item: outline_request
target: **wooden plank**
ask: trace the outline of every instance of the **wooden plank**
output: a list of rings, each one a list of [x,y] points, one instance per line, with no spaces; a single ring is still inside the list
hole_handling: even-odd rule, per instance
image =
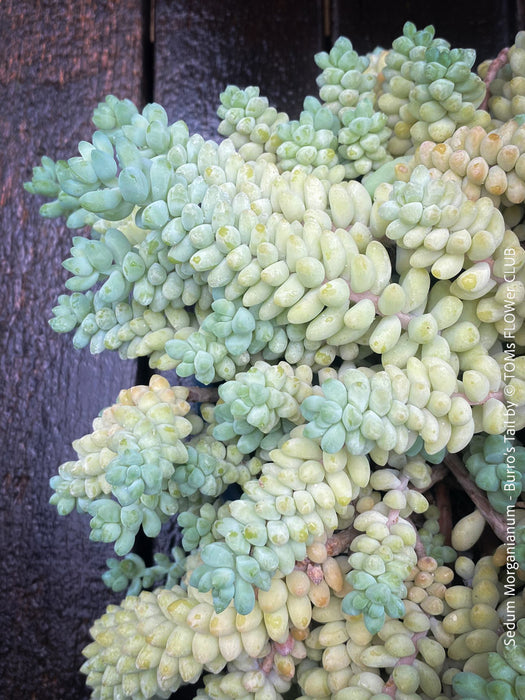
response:
[[[142,74],[142,4],[135,0],[101,3],[96,0],[6,0],[0,4],[2,34],[0,76],[2,154],[1,187],[2,274],[0,278],[0,372],[3,388],[0,398],[2,425],[2,482],[0,512],[0,539],[3,589],[0,609],[2,697],[42,700],[82,699],[90,694],[79,671],[82,649],[89,641],[88,627],[112,599],[99,577],[113,548],[89,542],[89,517],[73,515],[61,519],[48,501],[51,491],[47,482],[61,463],[74,456],[70,441],[91,430],[91,421],[103,407],[113,402],[120,388],[134,384],[137,363],[120,361],[115,353],[96,356],[73,350],[70,337],[55,335],[46,322],[68,275],[59,265],[69,252],[71,233],[62,222],[41,220],[38,213],[39,200],[21,187],[44,153],[56,158],[76,156],[78,140],[92,137],[91,112],[108,92],[140,101]]]
[[[183,0],[157,0],[155,14],[155,99],[165,106],[171,119],[184,119],[193,133],[198,132],[207,138],[215,138],[218,121],[216,114],[220,94],[229,83],[244,87],[257,84],[273,106],[290,114],[291,118],[299,118],[304,96],[317,93],[315,81],[318,71],[312,55],[322,49],[323,26],[322,3],[318,0],[304,0],[298,9],[297,3],[280,0],[257,0],[248,3],[238,0],[222,3],[209,1],[188,3]]]
[[[112,556],[112,548],[89,543],[87,517],[59,518],[47,502],[50,492],[48,481],[60,463],[73,456],[70,441],[89,431],[93,417],[114,399],[119,389],[134,383],[135,363],[123,363],[113,354],[91,357],[87,351],[75,353],[69,339],[51,333],[46,320],[67,275],[60,272],[60,261],[67,255],[71,235],[61,223],[40,220],[35,198],[24,193],[21,185],[44,152],[55,158],[75,155],[77,141],[92,134],[89,118],[93,107],[109,92],[141,102],[152,86],[144,82],[142,4],[136,0],[99,1],[87,0],[4,0],[0,7],[3,60],[0,64],[0,94],[5,108],[0,117],[0,133],[5,137],[0,214],[4,240],[0,286],[0,368],[5,386],[0,402],[4,430],[0,535],[3,580],[11,582],[3,597],[0,623],[4,631],[1,677],[5,696],[55,700],[89,697],[78,669],[82,661],[80,651],[88,640],[87,629],[109,601],[122,597],[109,595],[99,580],[106,556]],[[227,84],[258,85],[273,105],[297,118],[305,95],[316,94],[314,53],[324,48],[322,0],[304,0],[298,10],[297,3],[284,0],[186,3],[182,0],[156,0],[155,99],[165,105],[172,120],[182,118],[208,138],[216,138],[218,94]],[[479,1],[474,16],[466,3],[442,2],[437,17],[414,0],[404,3],[406,14],[395,27],[385,3],[344,2],[333,3],[333,37],[346,33],[360,52],[399,36],[405,18],[421,26],[433,22],[438,34],[457,46],[474,45],[480,59],[494,54],[501,45],[511,42],[517,28],[514,15],[516,2]]]
[[[476,48],[478,62],[496,56],[500,49],[513,43],[514,37],[519,28],[517,12],[522,0],[478,0],[475,4],[454,0],[442,0],[438,5],[417,0],[407,0],[401,4],[394,5],[388,0],[377,0],[373,5],[373,13],[370,8],[370,3],[365,0],[332,0],[332,40],[341,35],[347,36],[352,42],[357,53],[365,53],[378,46],[390,48],[392,41],[401,34],[404,23],[409,20],[415,23],[419,30],[432,23],[435,27],[436,35],[449,41],[454,48]]]

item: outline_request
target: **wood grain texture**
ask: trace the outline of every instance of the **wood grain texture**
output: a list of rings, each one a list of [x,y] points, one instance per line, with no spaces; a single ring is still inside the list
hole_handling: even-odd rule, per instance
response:
[[[186,2],[182,0],[157,0],[155,14],[155,99],[166,107],[171,119],[184,119],[193,133],[197,131],[207,138],[217,138],[216,129],[219,122],[216,112],[220,94],[229,83],[243,88],[249,85],[259,86],[261,91],[277,109],[289,112],[292,118],[298,118],[304,97],[316,90],[315,79],[318,72],[312,55],[323,47],[322,1],[318,0],[304,0],[300,3],[283,0],[256,0],[252,2],[233,0],[225,3],[205,2]]]
[[[89,431],[95,414],[114,400],[119,390],[135,382],[136,365],[109,353],[95,357],[74,351],[69,337],[59,336],[50,331],[47,320],[67,275],[59,266],[69,250],[71,234],[61,222],[41,220],[36,199],[21,188],[44,153],[56,158],[75,156],[78,140],[91,136],[90,114],[108,92],[142,103],[148,94],[165,106],[171,120],[186,119],[191,131],[216,139],[218,95],[227,84],[258,85],[273,105],[297,118],[305,95],[316,94],[314,53],[324,48],[324,10],[327,5],[323,0],[256,0],[252,2],[203,0],[151,0],[155,8],[154,74],[143,65],[143,34],[148,27],[141,0],[0,0],[0,78],[2,158],[0,200],[0,222],[3,246],[0,255],[0,353],[2,444],[0,523],[1,577],[6,584],[0,608],[0,661],[1,695],[16,700],[79,700],[90,696],[79,669],[91,622],[103,612],[106,604],[121,598],[107,592],[100,580],[107,556],[112,556],[113,549],[90,543],[88,518],[74,515],[61,519],[50,505],[48,480],[60,463],[73,457],[70,441]],[[406,18],[421,26],[434,22],[438,34],[458,46],[474,46],[480,59],[493,55],[502,44],[511,42],[523,16],[523,0],[479,0],[474,13],[469,2],[444,0],[436,12],[425,3],[408,0],[402,4],[403,16],[392,16],[392,4],[379,0],[372,5],[361,0],[331,0],[331,39],[346,33],[361,53],[398,36]],[[172,530],[166,528],[156,545],[167,552]],[[178,700],[195,695],[192,688],[176,692]]]
[[[370,21],[371,13],[370,1],[364,0],[332,0],[332,36],[334,40],[341,35],[347,36],[360,54],[370,51],[376,46],[389,48],[393,40],[401,34],[404,23],[410,19],[420,29],[430,24],[434,25],[437,36],[447,39],[452,47],[476,49],[478,62],[496,56],[500,49],[513,43],[514,37],[518,30],[524,28],[519,25],[518,10],[521,0],[477,0],[474,4],[455,0],[443,0],[434,3],[422,2],[418,0],[406,0],[402,3],[393,3],[389,0],[375,0],[373,4],[373,21]]]
[[[1,199],[0,353],[2,442],[0,525],[1,575],[4,587],[0,609],[0,670],[2,698],[48,700],[90,697],[80,673],[81,649],[89,642],[88,627],[111,599],[99,576],[112,549],[89,542],[89,517],[73,515],[61,519],[48,501],[51,492],[48,482],[60,463],[73,457],[72,440],[91,430],[91,421],[103,407],[113,402],[120,388],[134,384],[136,366],[109,353],[95,357],[73,350],[70,337],[55,335],[46,322],[68,275],[59,265],[68,253],[72,233],[60,222],[40,219],[38,209],[42,200],[26,193],[22,186],[44,153],[56,159],[76,155],[78,140],[92,137],[90,118],[94,107],[109,91],[141,100],[142,60],[142,11],[137,1],[103,2],[96,0],[4,0],[0,5],[1,32],[0,91],[1,100],[0,131],[2,140]]]

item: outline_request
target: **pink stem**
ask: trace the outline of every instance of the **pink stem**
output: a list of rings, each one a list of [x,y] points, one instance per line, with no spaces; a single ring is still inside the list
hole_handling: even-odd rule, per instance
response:
[[[418,560],[423,558],[428,555],[426,555],[426,551],[423,543],[419,535],[419,533],[417,533],[417,528],[413,527],[416,531],[416,543],[414,548],[417,556]]]
[[[463,398],[472,406],[480,405],[484,405],[489,399],[494,398],[500,401],[505,402],[505,395],[503,391],[494,391],[488,393],[486,397],[481,401],[475,402],[468,399],[464,393],[460,393],[458,392],[451,394],[451,398],[455,397],[459,397]]]
[[[491,272],[491,278],[499,284],[503,284],[505,280],[503,278],[497,277],[493,274],[493,270],[495,263],[495,262],[494,258],[490,257],[489,257],[485,259],[477,262],[485,262],[489,265]]]
[[[272,643],[270,651],[264,659],[260,663],[260,667],[263,672],[267,674],[272,670],[273,666],[274,658],[276,651]]]
[[[263,672],[267,674],[271,672],[274,664],[274,659],[276,652],[282,656],[288,656],[292,651],[295,643],[294,639],[290,633],[285,643],[278,643],[272,640],[271,647],[269,652],[260,663],[260,667]]]
[[[347,550],[351,542],[359,533],[351,526],[343,530],[336,532],[327,539],[325,545],[328,557],[335,557]],[[315,584],[320,584],[324,579],[324,574],[321,565],[313,562],[307,557],[301,561],[296,561],[295,568],[306,572],[310,580]]]
[[[291,633],[285,643],[272,642],[275,649],[280,655],[285,656],[291,653],[294,647],[295,641]]]
[[[349,288],[349,300],[356,303],[364,299],[370,300],[374,305],[377,315],[385,317],[385,315],[380,312],[378,308],[379,295],[374,294],[368,291],[359,293],[355,292],[351,289],[350,283],[346,281]],[[406,330],[409,324],[409,321],[416,317],[407,313],[399,312],[393,315],[398,317],[401,323],[402,328]],[[491,278],[499,284],[503,284],[504,280],[493,275],[492,271],[495,263],[494,258],[490,257],[478,262],[485,262],[490,266],[491,274]]]
[[[490,94],[489,90],[490,84],[494,79],[499,71],[508,61],[508,57],[509,47],[505,47],[500,51],[498,55],[491,63],[484,80],[486,87],[486,94],[484,99],[480,106],[480,109],[487,110]]]
[[[318,585],[324,580],[324,576],[322,568],[320,564],[309,562],[306,567],[306,572],[308,577],[314,584]]]
[[[417,645],[417,641],[421,638],[426,637],[428,631],[414,633],[411,638],[416,648],[415,653],[409,656],[403,657],[398,660],[395,666],[408,665],[412,665],[418,654]],[[395,698],[397,688],[392,673],[384,686],[382,692],[392,698]]]
[[[308,557],[303,560],[295,563],[295,568],[302,571],[305,571],[309,579],[315,584],[320,584],[324,580],[324,576],[321,565],[311,562]]]
[[[379,295],[373,294],[370,292],[365,292],[359,293],[352,291],[349,283],[347,282],[349,289],[349,299],[357,303],[359,301],[364,299],[368,299],[372,301],[378,315],[385,316],[378,310],[378,305]],[[409,314],[399,312],[396,314],[392,314],[397,316],[401,322],[401,326],[405,329],[407,328],[410,321],[413,317]]]
[[[400,510],[396,509],[391,509],[387,520],[385,524],[389,528],[398,521]],[[395,490],[401,491],[405,491],[409,481],[409,477],[403,475],[398,486]]]

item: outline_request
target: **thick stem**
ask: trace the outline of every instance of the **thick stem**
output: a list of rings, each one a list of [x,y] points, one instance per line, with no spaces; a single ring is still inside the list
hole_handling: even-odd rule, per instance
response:
[[[204,387],[192,386],[188,388],[189,392],[188,399],[189,402],[202,403],[215,403],[219,400],[218,389],[214,387]]]
[[[494,275],[493,270],[495,263],[495,259],[491,257],[489,257],[479,262],[485,262],[489,265],[491,272],[491,279],[497,282],[498,285],[503,283],[505,282],[504,278],[501,278]]]
[[[359,533],[351,526],[343,530],[335,533],[327,539],[326,548],[328,556],[333,557],[337,556],[348,549],[349,546],[352,541]]]
[[[502,402],[505,402],[506,398],[503,391],[494,391],[488,393],[486,397],[482,400],[477,402],[467,399],[469,398],[463,393],[458,393],[458,392],[451,394],[451,398],[460,397],[464,399],[472,406],[483,405],[489,401],[489,399],[494,398]]]
[[[424,545],[420,537],[418,530],[416,526],[410,517],[407,517],[406,520],[411,524],[414,529],[416,533],[416,543],[414,549],[418,558],[418,561],[423,558],[427,556],[426,550]]]
[[[500,51],[498,55],[491,63],[484,80],[487,89],[485,97],[479,108],[487,111],[490,95],[489,88],[491,83],[494,79],[499,71],[508,61],[508,57],[509,47],[505,47]]]
[[[260,662],[260,667],[262,671],[266,674],[270,673],[273,667],[274,658],[276,651],[272,643],[270,651],[264,659]]]
[[[342,553],[347,551],[352,540],[360,533],[351,526],[335,533],[328,538],[324,544],[326,551],[326,557],[335,557]],[[324,579],[324,573],[321,564],[314,562],[307,556],[303,561],[296,561],[295,568],[306,572],[310,580],[315,584],[321,583]]]
[[[397,667],[403,665],[412,665],[419,652],[417,649],[417,641],[422,638],[426,637],[428,631],[421,631],[413,634],[411,639],[416,647],[416,652],[412,655],[400,658],[395,665]],[[395,698],[397,687],[392,673],[383,688],[383,693],[393,698]]]
[[[375,306],[376,312],[379,316],[383,316],[386,314],[381,313],[378,308],[379,295],[368,292],[357,293],[352,290],[349,283],[347,283],[349,287],[349,299],[356,303],[364,299],[371,300]],[[402,328],[406,330],[410,321],[413,318],[410,314],[399,312],[395,314],[399,318]]]
[[[389,528],[398,521],[400,510],[396,509],[391,509],[386,523],[384,524]],[[400,483],[396,490],[401,491],[401,492],[405,491],[409,482],[409,477],[403,474]]]
[[[324,574],[321,565],[317,563],[309,562],[306,567],[306,572],[309,578],[314,584],[319,585],[324,579]]]
[[[495,511],[488,500],[483,493],[472,480],[471,476],[457,455],[453,454],[449,454],[445,457],[444,462],[467,494],[478,509],[499,539],[505,542],[507,539],[507,525],[503,516]]]
[[[268,654],[260,663],[260,668],[264,673],[269,674],[272,670],[274,666],[274,658],[276,653],[285,656],[289,655],[293,649],[295,642],[293,637],[290,633],[287,640],[281,644],[274,641],[271,642],[271,648]]]
[[[413,527],[416,531],[416,543],[414,549],[418,558],[418,560],[426,556],[426,551],[423,543],[419,535],[419,533],[417,533],[417,528]]]
[[[273,642],[273,646],[278,653],[284,656],[291,653],[295,645],[295,641],[292,635],[290,634],[287,640],[283,643]]]

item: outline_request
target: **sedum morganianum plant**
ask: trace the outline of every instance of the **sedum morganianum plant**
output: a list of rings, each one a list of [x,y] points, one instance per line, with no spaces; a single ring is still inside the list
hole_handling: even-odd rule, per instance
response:
[[[319,95],[307,97],[298,120],[276,110],[256,87],[228,86],[220,97],[218,142],[193,134],[182,120],[170,123],[163,107],[150,103],[141,112],[128,100],[110,96],[95,109],[93,139],[79,143],[79,155],[55,163],[45,156],[26,189],[51,200],[40,209],[44,217],[66,216],[68,228],[81,228],[63,265],[71,275],[49,321],[56,332],[73,332],[74,347],[117,351],[124,360],[146,356],[155,371],[148,385],[128,388],[93,422],[93,432],[73,442],[76,458],[61,465],[51,480],[52,502],[63,515],[76,509],[91,516],[91,540],[115,544],[103,581],[126,596],[94,623],[82,668],[95,699],[170,698],[181,685],[200,683],[196,698],[380,700],[525,698],[525,518],[521,499],[525,452],[515,437],[525,425],[525,254],[522,247],[525,192],[525,34],[520,32],[506,58],[485,63],[474,73],[475,51],[457,48],[408,22],[390,48],[360,57],[345,37],[317,56]],[[138,532],[155,539],[166,521],[178,523],[180,544],[148,566],[133,550]],[[447,493],[457,483],[466,495],[447,523]],[[487,524],[503,542],[492,552],[478,542]],[[195,378],[194,386],[179,386],[175,376]]]

